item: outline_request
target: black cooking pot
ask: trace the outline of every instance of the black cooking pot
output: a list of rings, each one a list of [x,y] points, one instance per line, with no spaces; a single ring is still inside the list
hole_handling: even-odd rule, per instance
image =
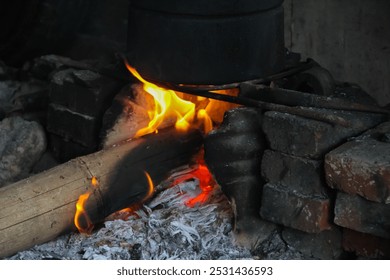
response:
[[[216,85],[244,81],[262,77],[275,73],[283,69],[284,65],[284,21],[282,4],[284,0],[130,0],[128,38],[128,62],[139,71],[141,75],[150,80],[155,81],[192,85]]]

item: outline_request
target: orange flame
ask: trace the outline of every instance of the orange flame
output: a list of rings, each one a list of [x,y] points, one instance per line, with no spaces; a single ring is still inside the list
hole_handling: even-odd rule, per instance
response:
[[[186,131],[190,128],[190,124],[193,120],[195,115],[195,104],[189,101],[184,100],[178,97],[174,90],[165,89],[143,79],[137,71],[127,63],[126,64],[127,69],[142,83],[145,91],[154,97],[155,107],[154,111],[148,112],[151,117],[151,119],[147,127],[141,129],[136,133],[135,137],[139,137],[150,133],[157,132],[158,127],[161,125],[165,118],[169,118],[171,117],[176,118],[175,128],[181,131]]]
[[[203,164],[199,164],[197,169],[176,179],[173,184],[175,185],[187,180],[195,178],[197,178],[199,182],[199,186],[201,190],[201,193],[195,197],[188,200],[184,203],[189,207],[193,207],[197,205],[197,204],[201,204],[207,201],[213,188],[214,182],[211,174],[207,167]]]
[[[221,123],[225,111],[237,106],[237,105],[215,100],[210,100],[203,97],[195,97],[160,87],[144,79],[135,69],[125,62],[127,68],[143,85],[143,89],[153,97],[154,101],[154,109],[148,112],[150,119],[148,126],[140,129],[136,132],[135,137],[140,137],[146,134],[157,133],[159,128],[166,119],[174,119],[176,129],[182,131],[187,131],[194,122],[199,126],[203,126],[203,130],[207,133],[213,129],[214,122]],[[187,201],[186,205],[192,207],[199,203],[205,202],[209,196],[212,189],[212,176],[205,165],[200,164],[198,169],[180,178],[181,182],[195,177],[199,179],[200,187],[202,192],[198,196]],[[74,217],[74,224],[81,233],[89,233],[93,230],[93,225],[84,207],[92,192],[90,191],[80,196],[76,205],[76,213]],[[145,198],[140,202],[116,213],[132,213],[138,208],[141,203],[145,202],[154,192],[154,186],[150,176],[145,170],[145,175],[148,181],[149,188]],[[237,95],[238,88],[231,90],[223,90],[217,92],[222,94]],[[96,188],[99,182],[96,177],[92,177],[91,184]],[[191,101],[184,100],[178,96],[184,96]]]
[[[80,233],[90,234],[92,231],[94,227],[93,223],[92,223],[88,214],[85,209],[85,204],[90,196],[92,192],[88,192],[81,195],[80,196],[76,204],[76,212],[74,218],[74,223]],[[91,179],[91,184],[94,188],[98,187],[99,183],[99,182],[95,176],[94,175]]]
[[[154,191],[154,185],[151,177],[148,172],[144,171],[146,177],[148,182],[148,191],[145,197],[142,202],[143,202],[150,198],[152,195]]]

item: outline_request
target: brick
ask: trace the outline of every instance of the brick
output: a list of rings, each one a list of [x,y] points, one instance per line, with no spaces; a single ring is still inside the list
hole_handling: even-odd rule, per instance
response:
[[[354,252],[358,257],[379,259],[384,258],[390,258],[390,239],[386,239],[375,236],[368,234],[362,233],[347,229],[343,229],[343,249],[348,252]]]
[[[337,225],[354,230],[359,232],[366,233],[385,238],[390,238],[390,205],[373,202],[364,199],[357,195],[352,195],[338,192],[335,204],[335,216],[334,221]]]
[[[90,148],[95,148],[98,143],[98,136],[101,124],[100,121],[93,117],[74,112],[62,106],[54,104],[50,104],[48,110],[48,115],[47,130],[52,133],[62,137],[66,140],[69,141],[69,140]]]
[[[302,231],[296,230],[289,228],[285,228],[282,233],[283,240],[291,247],[299,251],[308,258],[322,259],[327,260],[336,259],[340,259],[343,253],[342,246],[342,232],[340,228],[334,226],[329,230],[325,230],[319,233],[307,233]]]
[[[372,258],[377,259],[390,257],[390,239],[387,239],[364,233],[359,232],[343,228],[342,246],[345,251],[355,253],[357,256],[365,258]]]
[[[123,83],[118,81],[101,75],[89,70],[76,70],[71,68],[57,72],[52,78],[50,92],[50,102],[61,105],[75,112],[92,116],[101,116],[110,105],[113,98],[123,85]]]
[[[269,111],[264,114],[263,127],[266,136],[271,149],[277,151],[292,155],[317,159],[321,159],[328,152],[344,142],[347,138],[359,135],[368,129],[373,127],[384,121],[384,116],[377,114],[372,114],[357,112],[338,111],[323,109],[314,109],[320,112],[324,112],[344,118],[352,124],[348,127],[344,127],[306,118],[284,113]]]
[[[390,143],[383,142],[370,138],[348,142],[332,151],[325,156],[325,171],[327,184],[332,188],[351,194],[356,194],[361,196],[370,201],[385,203],[390,203]]]
[[[326,187],[323,168],[323,161],[315,160],[293,156],[270,150],[266,150],[263,155],[261,166],[262,175],[267,182],[281,184],[287,187],[294,192],[310,196],[314,195],[325,196],[327,195]]]
[[[330,201],[327,197],[313,196],[305,196],[291,192],[281,185],[267,183],[263,188],[262,199],[260,213],[263,219],[279,224],[306,232],[311,233],[317,233],[330,228]]]

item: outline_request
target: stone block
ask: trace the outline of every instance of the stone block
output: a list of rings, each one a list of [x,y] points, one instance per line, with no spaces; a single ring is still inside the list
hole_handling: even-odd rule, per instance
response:
[[[332,188],[351,194],[356,194],[361,196],[368,200],[383,203],[390,204],[390,142],[381,141],[368,137],[364,137],[344,144],[330,152],[325,157],[325,171],[327,184]]]
[[[0,187],[1,187],[9,183],[17,181],[23,178],[28,177],[33,167],[39,160],[46,149],[47,142],[45,132],[41,125],[34,121],[28,121],[18,117],[11,117],[2,120],[0,123]]]
[[[334,221],[337,225],[354,230],[359,232],[366,233],[389,239],[390,237],[390,205],[373,202],[367,200],[357,195],[352,195],[338,192],[335,204],[335,216]]]
[[[270,183],[279,183],[289,188],[292,192],[310,196],[316,195],[319,196],[326,196],[327,194],[322,161],[293,156],[270,150],[266,150],[263,155],[261,166],[262,175],[265,180]]]
[[[313,258],[318,259],[329,260],[336,259],[340,259],[343,253],[342,246],[342,232],[340,228],[334,226],[329,230],[325,230],[319,233],[307,233],[302,231],[296,230],[289,228],[285,228],[282,233],[283,240],[291,247],[299,251],[309,259]]]
[[[263,188],[262,199],[260,213],[263,219],[279,224],[306,232],[311,233],[317,233],[330,228],[330,201],[328,197],[314,196],[306,196],[289,191],[285,186],[267,183]]]
[[[315,120],[284,113],[269,111],[264,114],[263,125],[263,129],[266,135],[267,140],[271,149],[292,155],[316,159],[321,159],[328,152],[344,142],[347,138],[358,135],[384,121],[385,116],[377,114],[373,114],[357,112],[352,112],[322,109],[312,109],[320,112],[341,117],[350,122],[350,126],[346,127],[331,124]]]
[[[57,72],[53,77],[51,82],[50,97],[50,102],[61,105],[75,112],[92,116],[102,116],[104,112],[111,104],[113,98],[123,85],[122,83],[89,70],[76,70],[71,68]]]
[[[101,124],[100,121],[93,117],[74,112],[60,105],[54,104],[50,104],[48,109],[48,113],[47,130],[51,133],[61,136],[67,141],[72,141],[82,145],[86,147],[93,148],[97,147],[98,141],[98,137]]]
[[[343,233],[342,244],[344,251],[355,253],[358,257],[378,259],[384,258],[388,259],[390,256],[390,239],[386,239],[372,235],[355,231],[348,229],[343,228]]]

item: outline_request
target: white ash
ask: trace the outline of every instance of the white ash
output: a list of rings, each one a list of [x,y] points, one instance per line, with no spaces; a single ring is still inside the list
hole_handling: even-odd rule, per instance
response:
[[[286,244],[278,229],[270,237],[252,251],[235,245],[232,225],[233,215],[231,206],[219,187],[215,187],[207,201],[190,208],[184,203],[201,193],[197,180],[182,183],[167,189],[162,185],[156,187],[157,190],[163,190],[127,220],[115,219],[107,220],[101,228],[96,230],[90,235],[75,233],[64,235],[50,242],[36,246],[29,250],[22,251],[8,259],[15,260],[39,260],[43,259],[80,260],[155,260],[162,259],[182,260],[263,259],[305,259],[304,255]],[[177,171],[176,176],[183,175]]]
[[[138,217],[132,216],[127,220],[114,220],[106,221],[103,227],[88,235],[73,233],[62,236],[48,243],[36,246],[29,250],[18,253],[9,259],[82,259],[95,260],[99,259],[108,260],[141,259],[145,260],[164,259],[245,259],[253,258],[249,250],[235,246],[233,242],[232,225],[232,213],[230,205],[218,187],[215,188],[207,202],[191,208],[185,205],[186,201],[197,194],[199,188],[196,181],[190,181],[165,190],[158,195],[141,209],[137,211]]]

